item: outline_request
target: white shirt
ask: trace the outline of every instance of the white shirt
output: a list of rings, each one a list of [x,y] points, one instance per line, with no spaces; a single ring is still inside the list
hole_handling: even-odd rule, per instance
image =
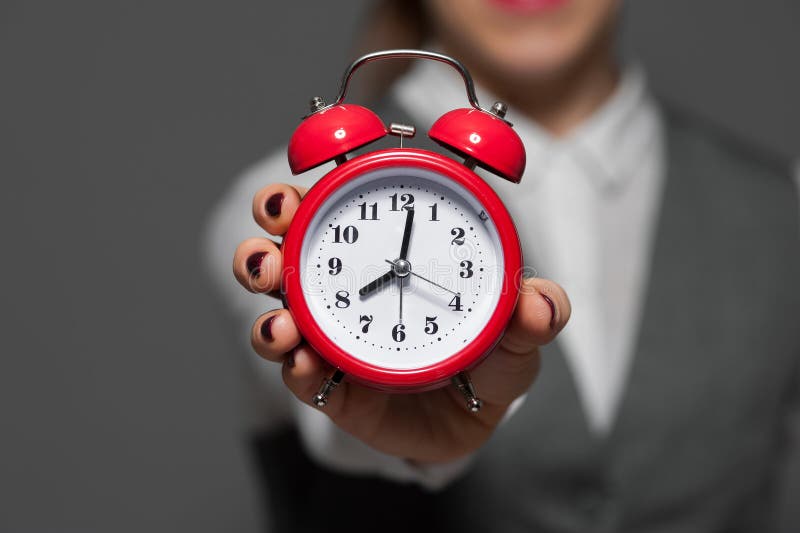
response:
[[[527,168],[521,183],[516,185],[480,171],[501,196],[517,224],[526,264],[565,287],[573,307],[571,321],[557,339],[573,373],[590,428],[601,437],[610,430],[625,386],[639,324],[657,213],[664,181],[665,155],[663,123],[656,105],[647,92],[643,74],[637,69],[627,70],[614,94],[588,119],[564,138],[555,138],[511,108],[508,114],[527,150]],[[231,259],[239,241],[264,234],[251,218],[252,196],[268,183],[284,181],[309,187],[334,166],[329,164],[292,178],[283,148],[244,174],[221,200],[210,218],[207,235],[207,262],[237,327],[233,328],[242,353],[249,362],[247,374],[253,382],[251,404],[255,422],[260,428],[292,420],[297,426],[309,454],[325,466],[353,473],[367,473],[420,483],[431,488],[443,485],[463,470],[470,459],[433,467],[417,468],[400,459],[376,451],[337,428],[324,414],[290,397],[280,378],[280,366],[260,359],[249,346],[249,332],[255,317],[282,304],[271,297],[250,295],[237,284],[231,273]],[[393,95],[411,115],[420,134],[424,134],[436,118],[450,109],[467,106],[463,85],[456,73],[435,62],[420,62],[394,86]],[[481,101],[488,106],[493,98],[478,90]]]
[[[480,172],[498,192],[515,220],[522,244],[525,263],[536,270],[539,276],[554,280],[565,288],[574,309],[569,323],[557,340],[572,370],[587,418],[594,431],[603,434],[610,429],[631,361],[656,216],[664,175],[664,129],[655,104],[646,91],[643,73],[636,68],[626,71],[614,94],[591,117],[564,138],[555,138],[512,109],[508,114],[528,153],[526,172],[520,184],[511,184],[484,172]],[[466,105],[464,90],[457,73],[433,62],[422,62],[395,86],[394,97],[419,121],[418,130],[425,130],[437,117],[453,107]],[[487,106],[495,99],[479,90],[479,99]]]

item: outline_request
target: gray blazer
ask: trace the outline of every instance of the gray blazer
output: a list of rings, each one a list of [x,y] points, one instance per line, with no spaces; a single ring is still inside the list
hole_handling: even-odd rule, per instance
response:
[[[272,531],[342,531],[565,532],[605,531],[678,532],[800,531],[800,245],[797,198],[788,168],[675,112],[666,109],[667,175],[642,323],[635,358],[616,424],[608,437],[600,439],[590,433],[567,364],[555,343],[543,349],[543,369],[522,409],[497,431],[466,475],[438,493],[376,479],[343,476],[317,467],[305,456],[293,430],[256,436],[253,446],[268,488]],[[402,110],[388,103],[381,115],[388,120],[404,120]]]

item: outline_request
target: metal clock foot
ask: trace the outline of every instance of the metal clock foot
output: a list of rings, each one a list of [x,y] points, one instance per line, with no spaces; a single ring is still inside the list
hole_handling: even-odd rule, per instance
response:
[[[318,392],[312,399],[312,403],[319,408],[323,408],[327,404],[330,395],[339,385],[342,381],[345,375],[345,373],[340,370],[336,370],[332,377],[325,379],[321,385]]]
[[[466,372],[462,372],[453,377],[453,383],[465,398],[469,410],[475,413],[481,410],[482,401],[478,398],[474,387],[469,376]]]

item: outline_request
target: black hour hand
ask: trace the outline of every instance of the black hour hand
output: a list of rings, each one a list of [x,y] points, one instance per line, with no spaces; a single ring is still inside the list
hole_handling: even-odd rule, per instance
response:
[[[364,296],[376,290],[396,277],[394,270],[389,271],[380,277],[372,281],[363,287],[359,291],[359,295]]]

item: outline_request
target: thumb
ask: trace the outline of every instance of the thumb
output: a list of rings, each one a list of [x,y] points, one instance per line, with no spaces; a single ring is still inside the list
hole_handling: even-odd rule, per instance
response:
[[[539,278],[527,278],[522,280],[518,302],[512,318],[500,345],[503,349],[516,354],[523,354],[537,346],[548,344],[566,324],[571,314],[571,308],[569,300],[565,292],[559,285],[552,281]]]
[[[517,306],[505,334],[496,348],[483,362],[470,373],[478,395],[486,404],[500,409],[489,409],[495,412],[503,412],[512,401],[526,392],[538,373],[539,367],[539,352],[538,347],[551,342],[568,321],[571,311],[569,300],[563,289],[553,281],[537,278],[529,278],[522,281]]]

